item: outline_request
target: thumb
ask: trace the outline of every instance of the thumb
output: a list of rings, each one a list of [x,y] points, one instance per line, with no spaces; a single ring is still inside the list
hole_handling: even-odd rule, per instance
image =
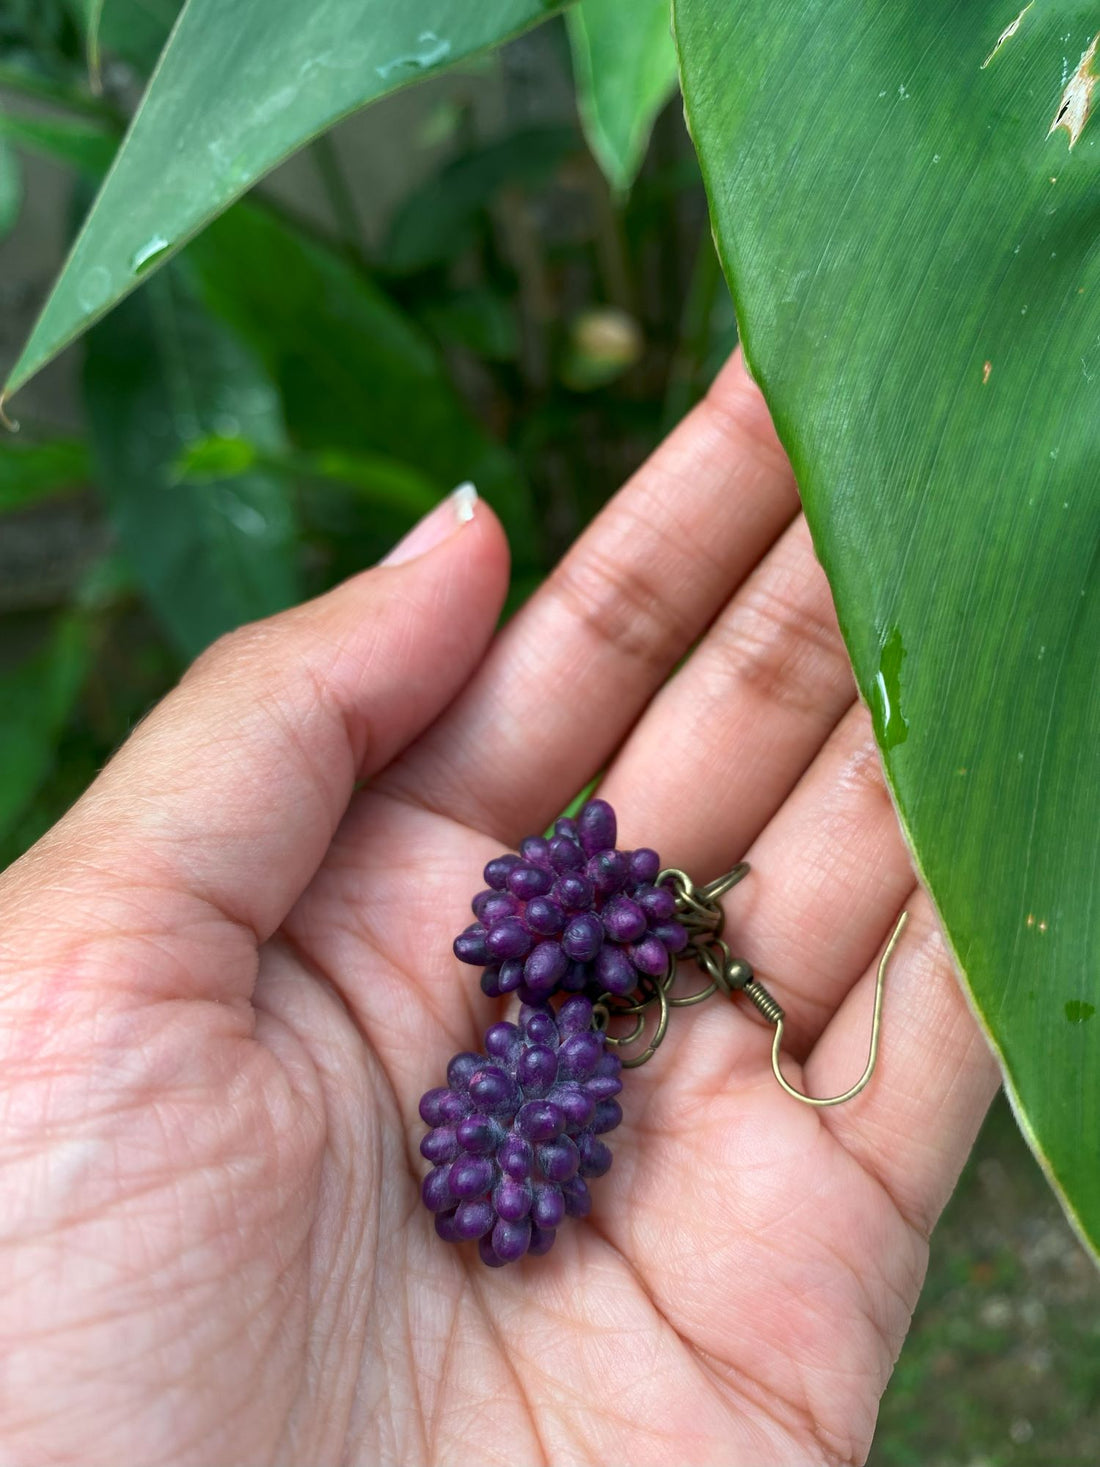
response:
[[[83,960],[103,947],[97,936],[123,933],[198,936],[206,953],[212,913],[225,918],[251,941],[263,941],[276,929],[318,868],[357,781],[376,773],[436,717],[469,677],[482,656],[500,612],[507,582],[507,551],[500,525],[467,485],[431,512],[382,563],[310,603],[233,632],[203,654],[172,693],[149,715],[70,813],[0,880],[0,905],[19,926],[72,959],[75,938]],[[217,981],[189,971],[188,993]]]

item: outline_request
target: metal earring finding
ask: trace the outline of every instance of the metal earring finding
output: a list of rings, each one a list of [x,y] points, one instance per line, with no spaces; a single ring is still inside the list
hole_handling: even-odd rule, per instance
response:
[[[644,1032],[648,1011],[656,1009],[656,1023],[651,1037],[642,1052],[621,1059],[623,1068],[635,1068],[651,1059],[666,1034],[671,1008],[693,1006],[721,990],[731,996],[740,991],[775,1028],[771,1057],[773,1073],[781,1088],[796,1101],[820,1108],[842,1104],[858,1095],[869,1083],[877,1061],[884,984],[887,967],[906,924],[909,913],[901,913],[878,965],[868,1058],[862,1075],[849,1089],[832,1097],[812,1097],[793,1087],[783,1075],[780,1062],[785,1019],[783,1008],[756,978],[749,963],[734,957],[723,936],[724,912],[718,900],[748,874],[749,865],[742,861],[717,880],[698,888],[687,873],[677,868],[665,868],[657,877],[658,884],[669,886],[675,892],[677,921],[690,933],[688,945],[670,959],[665,975],[642,982],[638,996],[620,1000],[607,996],[595,1008],[596,1022],[605,1032],[613,1016],[632,1017],[635,1026],[627,1033],[618,1036],[606,1035],[607,1044],[620,1049],[638,1041]],[[680,961],[693,961],[709,980],[703,988],[680,997],[670,994]]]

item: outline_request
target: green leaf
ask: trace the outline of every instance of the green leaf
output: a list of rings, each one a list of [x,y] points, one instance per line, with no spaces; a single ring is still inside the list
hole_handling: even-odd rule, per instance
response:
[[[136,286],[143,274],[161,263],[275,165],[352,110],[533,24],[558,7],[558,0],[485,0],[461,7],[450,0],[411,0],[398,7],[386,0],[317,0],[305,6],[294,0],[189,0],[170,38],[126,140],[6,387],[11,393]]]
[[[65,616],[41,648],[19,664],[0,673],[0,838],[7,833],[29,805],[53,766],[56,745],[88,671],[89,651],[85,624],[77,617]]]
[[[577,86],[578,106],[589,145],[615,191],[626,193],[641,166],[655,119],[677,89],[677,59],[670,31],[670,0],[582,0],[567,15]]]
[[[86,482],[89,476],[89,460],[86,446],[78,440],[56,440],[39,444],[25,445],[7,436],[0,444],[0,513],[24,507],[47,497],[66,491]]]
[[[22,175],[18,160],[11,149],[0,135],[0,239],[10,232],[19,218],[23,195]]]
[[[0,139],[7,139],[32,151],[69,165],[86,177],[98,181],[109,166],[118,146],[119,134],[108,122],[89,119],[23,115],[0,113]]]
[[[1097,892],[1100,580],[1097,576],[1100,442],[1100,117],[1085,114],[1099,105],[1096,0],[1047,0],[1020,10],[999,0],[888,5],[875,1],[677,0],[676,17],[687,105],[748,356],[794,463],[818,549],[830,578],[860,688],[869,703],[901,818],[983,1021],[999,1053],[1023,1126],[1086,1239],[1100,1247],[1100,1023],[1080,1021],[1085,1005],[1100,1006],[1100,904]]]
[[[176,481],[196,484],[240,474],[256,467],[299,480],[321,480],[353,489],[371,503],[384,505],[419,516],[430,510],[441,497],[441,490],[410,466],[378,455],[354,454],[334,449],[314,454],[272,454],[246,439],[213,435],[187,444],[174,467]]]
[[[101,88],[100,27],[104,6],[104,0],[68,0],[68,7],[83,35],[87,54],[89,83],[93,92],[98,94]]]
[[[336,252],[293,231],[266,210],[239,204],[213,225],[187,251],[207,304],[251,345],[281,389],[290,434],[299,450],[374,453],[409,465],[442,491],[470,478],[502,514],[516,553],[529,554],[534,540],[529,499],[509,455],[487,437],[458,398],[431,343],[381,290]]]
[[[210,320],[182,288],[178,272],[173,270],[89,335],[85,372],[85,394],[101,484],[122,546],[151,605],[184,655],[194,655],[223,631],[291,604],[300,594],[288,489],[278,476],[256,469],[194,484],[181,483],[175,468],[190,443],[215,435],[239,435],[277,454],[285,447],[277,395],[256,361],[228,331]]]
[[[580,151],[579,137],[573,127],[541,127],[524,129],[467,152],[448,163],[402,203],[392,222],[384,254],[385,267],[395,272],[412,272],[448,261],[463,253],[474,242],[478,218],[483,216],[499,190],[509,184],[533,189],[545,188],[568,156]]]

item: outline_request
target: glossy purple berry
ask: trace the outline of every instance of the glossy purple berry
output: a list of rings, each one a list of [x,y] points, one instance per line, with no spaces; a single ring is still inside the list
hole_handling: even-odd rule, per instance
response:
[[[554,883],[554,874],[548,869],[528,863],[519,863],[508,875],[508,889],[517,898],[526,901],[549,892]]]
[[[656,934],[650,933],[639,941],[633,944],[630,949],[630,957],[638,971],[657,978],[664,974],[668,968],[670,959],[669,950]]]
[[[519,917],[508,917],[496,923],[487,935],[486,944],[493,957],[501,960],[525,958],[533,945],[533,938]]]
[[[647,918],[641,907],[625,896],[618,896],[609,901],[603,909],[602,920],[606,934],[614,941],[624,944],[635,943],[647,932]]]
[[[484,966],[491,961],[488,939],[488,931],[481,923],[470,926],[454,940],[453,949],[455,956],[464,962],[477,966]]]
[[[603,799],[594,799],[587,802],[577,814],[577,829],[581,845],[587,855],[591,855],[614,848],[617,835],[617,824],[615,814],[611,806]]]
[[[565,928],[561,940],[562,949],[569,959],[583,963],[589,963],[595,959],[603,944],[605,935],[604,923],[595,913],[585,912],[572,917]]]
[[[528,902],[525,914],[525,924],[531,933],[542,936],[553,936],[559,934],[565,926],[567,919],[565,911],[561,904],[549,897],[539,896]]]
[[[509,853],[493,859],[484,868],[484,878],[488,887],[498,890],[504,890],[507,884],[507,878],[512,869],[521,863],[519,857]]]
[[[569,961],[560,943],[552,940],[545,940],[534,947],[527,959],[524,968],[524,981],[533,994],[547,997],[556,991],[569,966]]]
[[[592,1204],[584,1180],[604,1174],[612,1155],[599,1136],[614,1128],[622,1112],[613,1097],[620,1084],[621,1061],[607,1049],[603,1034],[591,1028],[594,1008],[586,997],[567,998],[556,1015],[547,1004],[524,1006],[517,1024],[502,1022],[489,1027],[485,1042],[490,1057],[464,1052],[455,1056],[447,1070],[451,1084],[426,1093],[420,1111],[431,1128],[421,1143],[422,1152],[433,1165],[422,1183],[422,1195],[440,1239],[456,1243],[476,1241],[481,1259],[493,1268],[548,1251],[565,1217],[586,1215]]]
[[[595,888],[590,880],[584,875],[577,872],[570,872],[559,878],[552,890],[553,898],[567,911],[589,911],[595,900]]]
[[[637,983],[637,971],[630,957],[622,948],[606,944],[597,956],[594,967],[597,988],[617,996],[624,996],[632,992]]]
[[[640,848],[629,854],[629,873],[631,882],[637,884],[653,884],[660,870],[660,860],[656,851],[648,848]]]

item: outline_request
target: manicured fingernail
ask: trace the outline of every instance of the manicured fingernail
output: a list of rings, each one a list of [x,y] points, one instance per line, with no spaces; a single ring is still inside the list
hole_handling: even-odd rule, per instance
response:
[[[412,529],[386,556],[379,564],[386,566],[392,566],[404,563],[431,550],[448,538],[463,525],[473,520],[478,499],[477,490],[472,483],[467,482],[460,485],[445,499],[416,524]]]

